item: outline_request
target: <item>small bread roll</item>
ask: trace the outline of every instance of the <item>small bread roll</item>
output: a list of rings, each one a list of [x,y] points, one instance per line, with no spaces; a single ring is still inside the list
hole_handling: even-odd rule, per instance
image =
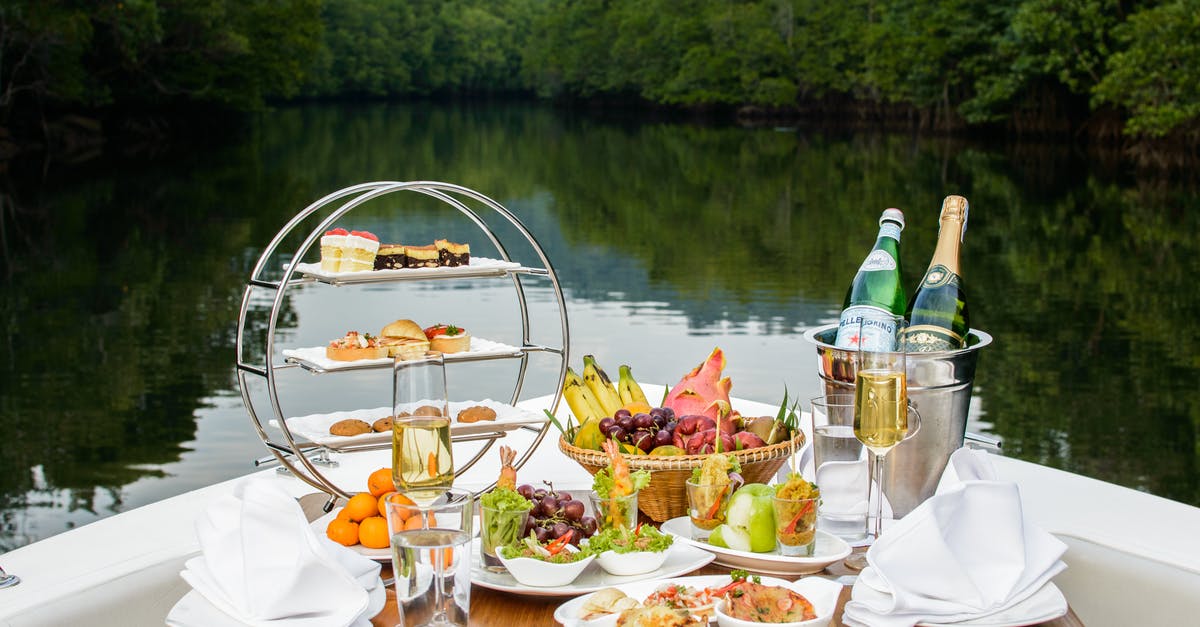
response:
[[[473,406],[462,410],[458,413],[457,420],[462,423],[472,423],[480,421],[494,421],[497,416],[496,412],[491,408],[484,406]]]
[[[414,339],[423,341],[427,339],[421,327],[413,321],[408,319],[401,319],[389,324],[382,329],[380,335],[384,337],[392,337]]]
[[[356,419],[345,419],[335,423],[329,427],[329,431],[331,435],[348,437],[360,435],[372,432],[372,426],[364,421]]]

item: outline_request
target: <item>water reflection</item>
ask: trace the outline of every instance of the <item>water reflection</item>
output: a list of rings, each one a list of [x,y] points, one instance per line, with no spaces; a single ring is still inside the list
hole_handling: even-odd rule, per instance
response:
[[[1198,196],[1183,183],[1142,183],[1091,170],[1073,155],[1023,146],[1012,155],[977,146],[872,136],[836,137],[807,133],[600,120],[526,106],[450,107],[381,105],[307,106],[270,112],[225,146],[175,152],[150,162],[115,159],[77,170],[9,171],[0,200],[5,281],[0,286],[7,341],[0,345],[0,430],[6,438],[0,469],[0,551],[153,498],[244,473],[261,446],[228,434],[251,433],[236,405],[232,336],[241,290],[259,250],[295,211],[328,191],[366,180],[445,179],[485,192],[515,211],[546,248],[568,291],[575,353],[595,352],[603,363],[630,363],[652,383],[669,383],[719,344],[727,350],[736,393],[771,402],[783,389],[814,389],[799,331],[835,318],[845,286],[870,243],[880,209],[898,204],[909,217],[901,248],[909,285],[914,286],[933,248],[941,196],[961,192],[973,203],[963,260],[975,324],[997,337],[980,364],[977,400],[1009,454],[1200,505],[1196,341],[1188,330],[1200,303],[1193,281],[1200,257]],[[385,225],[396,206],[364,209],[361,220]],[[303,310],[288,311],[285,329],[305,319]]]

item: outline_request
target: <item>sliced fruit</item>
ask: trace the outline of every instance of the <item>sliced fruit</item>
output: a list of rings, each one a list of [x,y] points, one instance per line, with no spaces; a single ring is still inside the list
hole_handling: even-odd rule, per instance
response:
[[[750,552],[751,544],[749,533],[726,524],[722,524],[715,528],[712,532],[709,538],[709,543],[715,546],[741,551]]]
[[[664,445],[652,449],[649,454],[657,456],[679,456],[686,455],[686,451],[678,446],[670,445]]]

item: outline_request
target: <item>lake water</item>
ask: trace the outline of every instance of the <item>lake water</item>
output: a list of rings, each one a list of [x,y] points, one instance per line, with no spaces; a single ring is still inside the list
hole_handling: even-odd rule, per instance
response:
[[[589,352],[613,373],[626,362],[644,382],[670,384],[720,345],[737,395],[777,404],[786,386],[794,398],[816,394],[814,350],[799,337],[805,329],[836,320],[844,290],[873,241],[880,210],[897,205],[907,213],[901,253],[908,289],[914,288],[934,248],[940,201],[957,192],[972,202],[962,261],[974,326],[996,337],[981,356],[970,429],[1002,437],[1006,454],[1200,506],[1200,362],[1193,324],[1200,305],[1195,279],[1200,269],[1200,199],[1193,183],[1140,177],[1069,147],[928,141],[901,136],[829,134],[800,129],[741,128],[597,118],[526,105],[463,106],[371,104],[283,108],[264,115],[222,142],[152,155],[111,153],[75,167],[13,164],[0,191],[0,233],[5,271],[0,308],[7,338],[0,346],[0,434],[0,553],[123,510],[251,471],[253,459],[266,454],[245,415],[233,366],[239,303],[250,271],[266,243],[302,207],[335,189],[370,180],[442,180],[477,189],[515,212],[543,246],[563,282],[575,369]],[[511,287],[472,280],[438,292],[418,292],[436,305],[424,310],[382,289],[306,286],[290,294],[278,341],[289,346],[318,345],[350,328],[371,329],[406,316],[430,324],[444,317],[481,331],[512,317]],[[307,376],[288,383],[289,411],[309,412],[385,405],[390,388],[353,375],[320,388]],[[356,211],[348,227],[374,229],[395,240],[428,236],[429,208],[395,202]],[[550,289],[534,285],[528,293],[536,325],[558,324]],[[472,397],[498,384],[494,373],[452,374],[452,388]],[[553,365],[534,364],[526,390],[548,394]]]

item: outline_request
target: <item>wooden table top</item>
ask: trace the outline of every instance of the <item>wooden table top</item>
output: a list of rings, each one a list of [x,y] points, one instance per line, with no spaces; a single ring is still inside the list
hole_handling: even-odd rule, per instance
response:
[[[470,625],[484,627],[498,625],[515,625],[530,626],[555,625],[553,614],[557,607],[572,597],[558,597],[526,596],[484,588],[480,586],[472,586],[470,606]],[[394,587],[388,587],[386,607],[371,621],[374,627],[394,627],[398,625],[399,617]],[[320,508],[325,499],[325,495],[311,495],[300,500],[302,507],[311,521],[323,515]],[[1070,609],[1066,616],[1040,624],[1046,627],[1082,627],[1083,623]],[[843,626],[841,619],[845,603],[850,599],[851,587],[845,586],[840,595],[832,623],[836,627]],[[828,567],[818,575],[833,577],[856,574],[857,571],[847,568],[842,561]],[[731,570],[727,567],[711,563],[683,576],[725,574]],[[391,576],[390,564],[383,567],[385,578]],[[793,580],[799,577],[773,576]]]

